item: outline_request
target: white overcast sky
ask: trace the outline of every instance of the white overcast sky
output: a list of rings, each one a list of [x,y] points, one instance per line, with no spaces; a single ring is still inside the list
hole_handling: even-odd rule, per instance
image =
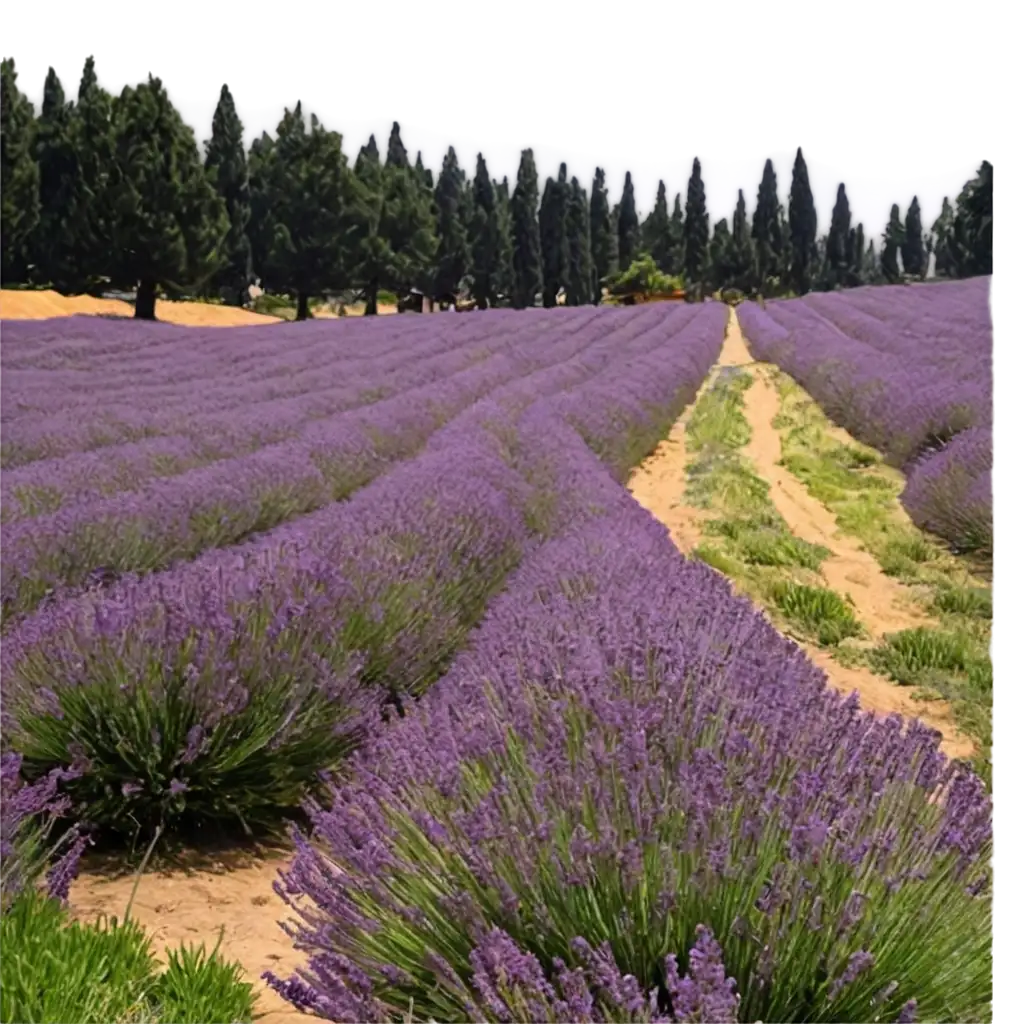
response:
[[[542,126],[509,121],[474,122],[471,132],[449,122],[428,125],[421,121],[405,121],[402,135],[412,155],[421,149],[427,165],[438,168],[445,147],[454,142],[464,167],[471,170],[478,150],[486,156],[492,175],[514,179],[522,143],[535,144],[542,176],[553,173],[562,159],[587,184],[597,163],[606,168],[613,200],[617,198],[626,169],[632,170],[641,210],[650,206],[659,177],[665,177],[670,198],[685,187],[690,155],[663,142],[650,153],[651,146],[631,145],[628,131],[622,131],[613,151],[606,141],[600,153],[585,145],[545,144]],[[845,181],[855,217],[863,221],[868,237],[880,237],[892,202],[904,209],[914,194],[920,196],[926,223],[931,223],[938,213],[944,196],[953,197],[974,171],[977,162],[962,154],[926,155],[890,159],[884,154],[845,154],[832,159],[814,159],[812,151],[811,180],[817,202],[819,229],[825,230],[839,181]],[[704,151],[701,155],[712,221],[731,214],[738,188],[743,188],[750,211],[753,207],[766,150],[736,143],[727,154]],[[374,131],[383,149],[393,114],[342,114],[306,104],[331,126],[343,132],[346,150],[353,152]],[[293,97],[280,97],[271,104],[242,106],[249,137],[274,127],[287,103],[294,103]],[[178,105],[186,121],[203,137],[209,133],[213,107],[209,96],[178,95]],[[791,153],[781,151],[773,154],[779,177],[779,194],[784,202],[790,183]]]

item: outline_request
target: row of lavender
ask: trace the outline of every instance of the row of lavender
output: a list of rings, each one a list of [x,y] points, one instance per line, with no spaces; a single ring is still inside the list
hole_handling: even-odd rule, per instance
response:
[[[510,382],[467,408],[429,439],[424,453],[391,469],[344,503],[333,503],[235,547],[212,550],[163,572],[123,577],[110,586],[54,600],[12,625],[2,645],[4,731],[32,776],[73,759],[83,773],[68,785],[92,818],[114,832],[240,819],[249,827],[270,824],[323,773],[335,769],[379,719],[380,702],[402,705],[407,694],[421,694],[444,668],[522,553],[561,519],[557,497],[572,481],[558,479],[555,454],[524,449],[514,428],[521,411],[545,396],[555,396],[589,431],[618,470],[641,433],[650,447],[668,418],[690,401],[720,349],[725,318],[721,307],[629,317],[661,341],[639,346],[613,332],[590,345],[599,353],[609,336],[623,346],[614,357],[564,359]],[[661,408],[638,409],[635,397],[648,391]]]
[[[553,381],[563,387],[601,372],[615,362],[648,356],[678,334],[693,317],[693,310],[651,310],[632,316],[617,315],[596,321],[594,311],[518,319],[500,318],[487,352],[480,353],[478,340],[422,361],[417,371],[418,384],[402,390],[394,373],[362,377],[345,389],[330,389],[331,402],[344,390],[351,398],[375,382],[374,394],[391,391],[391,397],[307,422],[291,439],[170,475],[147,477],[144,469],[129,473],[122,445],[79,456],[43,461],[4,474],[4,486],[24,496],[28,473],[48,492],[64,499],[58,511],[15,519],[4,528],[5,553],[0,591],[5,614],[26,612],[56,588],[81,585],[100,570],[105,575],[156,570],[214,547],[226,546],[349,495],[422,447],[431,433],[485,395],[509,385],[532,388],[536,376],[559,367]],[[226,432],[197,421],[195,440],[171,439],[180,459],[200,445],[207,451],[224,452]],[[324,393],[306,392],[291,412],[308,414],[311,401],[324,402]],[[268,410],[257,405],[246,410],[245,420],[267,422]],[[431,321],[420,333],[429,340],[445,330]],[[153,420],[170,415],[158,411],[145,413]],[[146,448],[142,460],[153,460],[153,448]]]
[[[519,444],[559,480],[556,534],[527,555],[447,673],[401,721],[369,738],[328,798],[310,807],[313,834],[295,833],[297,852],[277,889],[292,911],[288,930],[309,960],[295,977],[265,977],[292,1004],[333,1021],[839,1021],[988,1020],[991,1012],[990,800],[970,769],[946,761],[931,730],[859,714],[855,697],[841,698],[806,657],[707,566],[679,558],[667,533],[618,486],[550,401],[527,412],[518,427]]]
[[[749,302],[738,308],[739,321],[756,357],[779,365],[805,387],[833,419],[861,439],[885,452],[908,476],[902,502],[919,526],[944,537],[958,549],[992,556],[992,327],[989,306],[989,278],[914,287],[891,286],[768,302],[763,310]]]

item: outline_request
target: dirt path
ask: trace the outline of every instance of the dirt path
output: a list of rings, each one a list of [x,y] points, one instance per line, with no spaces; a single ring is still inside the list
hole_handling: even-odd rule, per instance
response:
[[[779,409],[779,396],[766,365],[753,362],[734,313],[732,309],[720,361],[710,373],[701,394],[722,367],[745,367],[755,380],[744,394],[744,412],[751,428],[751,440],[741,453],[752,462],[758,475],[770,484],[770,499],[796,537],[826,546],[832,553],[819,570],[831,589],[853,600],[858,618],[875,641],[886,633],[926,623],[927,619],[914,608],[910,589],[884,574],[873,556],[855,540],[839,533],[834,515],[809,494],[805,486],[779,463],[782,452],[781,437],[772,423]],[[685,554],[691,553],[701,540],[701,524],[709,514],[685,504],[687,458],[685,440],[692,405],[672,428],[670,435],[634,473],[628,485],[636,500],[669,528],[675,545]],[[800,644],[812,661],[826,672],[832,685],[843,692],[858,691],[863,709],[881,714],[893,713],[918,718],[943,734],[942,749],[951,757],[965,757],[973,753],[974,745],[956,729],[949,704],[941,701],[913,701],[910,691],[864,668],[841,665],[827,651],[810,643]]]
[[[291,1024],[318,1019],[300,1012],[275,994],[259,976],[268,969],[284,977],[305,961],[276,922],[291,917],[289,910],[271,887],[288,860],[282,854],[228,864],[209,864],[197,870],[149,871],[143,874],[132,907],[132,916],[145,927],[157,956],[162,960],[166,946],[205,943],[208,953],[216,943],[221,926],[225,929],[220,949],[227,960],[238,960],[257,993],[261,1024]],[[77,918],[93,921],[99,913],[123,918],[134,886],[134,876],[109,877],[92,865],[85,865],[70,892],[70,904]]]

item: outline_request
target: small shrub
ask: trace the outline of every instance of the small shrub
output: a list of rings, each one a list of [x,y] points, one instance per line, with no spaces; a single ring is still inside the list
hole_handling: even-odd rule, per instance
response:
[[[943,612],[976,618],[990,620],[993,614],[992,593],[989,588],[952,586],[941,590],[937,593],[933,602],[936,609]]]
[[[967,673],[978,659],[974,641],[968,636],[960,632],[943,631],[927,627],[918,627],[888,635],[872,657],[875,665],[899,683],[912,684],[919,682],[923,673],[938,672]]]
[[[838,594],[827,588],[805,585],[785,581],[772,586],[769,591],[770,600],[786,617],[816,636],[819,642],[826,646],[834,646],[844,639],[859,635],[861,628],[849,606]]]

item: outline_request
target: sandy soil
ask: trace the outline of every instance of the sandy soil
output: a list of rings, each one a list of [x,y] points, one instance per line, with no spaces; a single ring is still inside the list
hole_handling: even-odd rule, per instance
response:
[[[288,859],[281,853],[262,858],[226,856],[224,862],[209,861],[193,869],[147,871],[142,875],[131,915],[144,926],[161,961],[167,946],[205,943],[208,952],[215,946],[221,926],[225,929],[220,950],[228,960],[238,960],[259,996],[257,1012],[264,1014],[260,1024],[287,1024],[318,1019],[301,1013],[276,995],[259,976],[267,969],[285,977],[305,960],[276,922],[291,916],[289,910],[271,888]],[[72,887],[69,902],[77,918],[92,921],[100,914],[123,918],[135,881],[134,875],[109,875],[102,861],[87,862]]]
[[[820,569],[830,588],[853,599],[859,619],[875,640],[887,632],[908,628],[928,621],[914,606],[910,589],[883,573],[877,562],[856,540],[839,534],[834,515],[808,493],[803,484],[779,463],[782,441],[772,422],[779,409],[779,396],[765,366],[753,362],[732,308],[720,362],[709,374],[709,382],[721,366],[745,366],[755,378],[753,386],[744,393],[745,411],[753,437],[742,453],[754,463],[757,473],[770,484],[770,498],[796,537],[827,546],[833,554]],[[628,486],[635,498],[670,529],[675,545],[686,555],[700,542],[700,524],[707,514],[685,504],[686,455],[685,432],[690,410],[686,411],[665,440],[634,474]],[[826,672],[832,685],[843,692],[858,691],[863,709],[881,714],[895,713],[918,718],[943,734],[942,749],[951,757],[965,757],[974,752],[973,744],[956,729],[949,704],[941,701],[914,702],[910,691],[864,668],[840,665],[828,652],[806,642],[801,645],[812,661]]]

